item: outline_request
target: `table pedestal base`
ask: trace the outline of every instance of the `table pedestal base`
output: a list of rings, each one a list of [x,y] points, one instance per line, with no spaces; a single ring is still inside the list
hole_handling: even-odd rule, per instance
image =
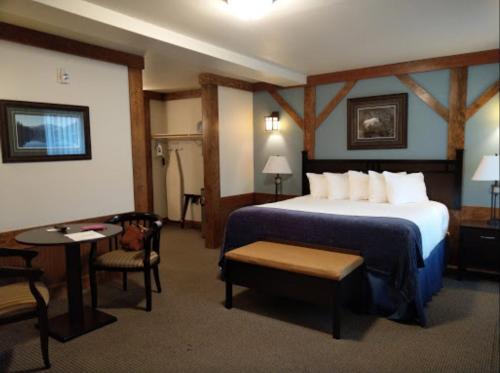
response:
[[[117,321],[116,317],[105,313],[98,310],[94,310],[89,307],[83,307],[83,320],[79,322],[71,320],[69,313],[62,314],[53,318],[49,319],[49,325],[48,327],[50,336],[61,342],[66,342],[72,339]]]

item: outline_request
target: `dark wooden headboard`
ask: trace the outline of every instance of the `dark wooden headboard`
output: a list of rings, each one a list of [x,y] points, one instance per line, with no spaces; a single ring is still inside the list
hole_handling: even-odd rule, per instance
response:
[[[456,160],[407,160],[385,159],[381,160],[373,159],[327,159],[309,160],[306,151],[302,151],[302,195],[310,194],[309,184],[306,173],[321,173],[325,172],[342,173],[352,170],[367,172],[370,170],[380,172],[384,171],[395,172],[401,172],[406,171],[410,173],[419,172],[423,173],[427,189],[427,193],[430,199],[443,203],[450,209],[461,209],[462,181],[463,150],[456,150]]]

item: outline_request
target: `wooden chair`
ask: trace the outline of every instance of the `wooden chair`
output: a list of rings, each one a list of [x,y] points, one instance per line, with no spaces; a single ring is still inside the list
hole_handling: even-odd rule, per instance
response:
[[[49,300],[49,294],[48,290],[41,282],[37,282],[43,274],[42,270],[31,267],[31,260],[39,254],[35,251],[0,248],[0,257],[20,257],[24,259],[26,267],[0,266],[0,279],[24,278],[28,281],[16,282],[5,285],[0,285],[0,325],[16,322],[33,318],[38,318],[38,325],[40,333],[41,349],[45,368],[50,368],[49,354],[48,349],[48,328],[47,307]]]
[[[153,272],[158,294],[162,291],[159,277],[160,249],[160,236],[162,224],[160,219],[157,215],[149,213],[127,213],[114,216],[108,223],[121,225],[125,231],[126,227],[131,224],[142,225],[148,229],[143,240],[143,250],[139,251],[128,251],[120,248],[118,237],[111,238],[109,242],[109,251],[96,257],[96,245],[92,246],[89,263],[89,270],[93,309],[97,307],[97,288],[96,271],[107,271],[122,272],[123,290],[127,291],[127,272],[144,272],[144,276],[146,296],[146,311],[152,310],[151,269]]]

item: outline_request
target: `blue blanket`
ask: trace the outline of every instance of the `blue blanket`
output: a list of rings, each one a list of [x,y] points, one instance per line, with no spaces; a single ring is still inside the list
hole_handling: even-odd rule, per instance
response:
[[[413,222],[403,219],[395,218],[352,216],[305,212],[273,208],[246,207],[233,212],[230,216],[226,225],[224,241],[221,251],[220,264],[224,276],[224,253],[247,244],[260,240],[297,242],[333,248],[342,248],[360,251],[364,259],[370,283],[382,281],[389,286],[390,294],[383,294],[392,300],[374,311],[396,319],[408,321],[408,318],[425,323],[424,311],[417,301],[419,268],[425,266],[422,254],[422,242],[419,228]]]

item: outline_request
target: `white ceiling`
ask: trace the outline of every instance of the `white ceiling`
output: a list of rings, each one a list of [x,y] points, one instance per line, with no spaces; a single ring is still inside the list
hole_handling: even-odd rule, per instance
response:
[[[196,86],[198,73],[204,71],[213,72],[254,81],[263,80],[277,84],[291,85],[303,83],[306,75],[497,48],[499,44],[499,0],[278,0],[264,19],[244,21],[231,14],[222,0],[93,0],[89,2],[78,0],[0,0],[0,20],[15,23],[101,45],[146,55],[145,88],[160,90],[171,90]]]

